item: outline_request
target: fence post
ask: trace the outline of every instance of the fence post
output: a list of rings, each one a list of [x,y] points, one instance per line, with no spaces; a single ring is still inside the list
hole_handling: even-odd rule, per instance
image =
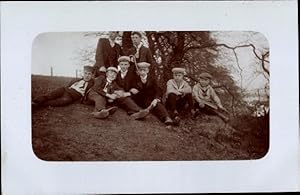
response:
[[[53,67],[51,65],[51,78],[53,75]]]
[[[78,70],[76,68],[76,78],[78,78]]]

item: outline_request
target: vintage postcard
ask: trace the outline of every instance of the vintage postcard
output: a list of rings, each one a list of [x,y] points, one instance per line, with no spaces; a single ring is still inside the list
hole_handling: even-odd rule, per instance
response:
[[[279,1],[151,2],[90,2],[1,2],[1,145],[3,194],[109,194],[184,193],[247,192],[299,192],[299,100],[297,1]]]

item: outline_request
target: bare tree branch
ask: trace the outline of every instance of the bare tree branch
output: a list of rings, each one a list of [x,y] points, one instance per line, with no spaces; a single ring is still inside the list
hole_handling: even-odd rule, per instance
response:
[[[223,44],[219,44],[207,45],[203,44],[202,46],[195,46],[189,47],[184,50],[184,52],[186,52],[193,49],[201,49],[210,48],[219,47],[223,47],[233,50],[235,50],[239,48],[252,47],[252,50],[255,55],[259,60],[269,63],[269,61],[264,58],[259,57],[259,56],[256,51],[256,47],[252,44],[239,45],[234,47],[229,46],[226,44],[221,43]],[[268,51],[267,53],[269,53]]]
[[[266,62],[270,63],[264,59],[269,55],[269,51],[267,52],[266,53],[262,55],[262,61],[261,59],[262,63],[262,67],[263,69],[268,75],[269,76],[270,72],[269,74],[269,70],[265,67],[265,62]]]
[[[237,65],[240,71],[239,74],[240,74],[241,82],[240,80],[241,84],[240,85],[241,89],[243,89],[243,82],[242,71],[243,71],[241,67],[240,66],[238,58],[235,50],[233,50],[233,52],[235,56]]]

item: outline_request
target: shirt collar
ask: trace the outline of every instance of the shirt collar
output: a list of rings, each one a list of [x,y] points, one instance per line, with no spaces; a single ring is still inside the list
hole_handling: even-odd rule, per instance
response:
[[[112,83],[112,81],[107,78],[106,77],[106,80],[108,83]]]
[[[108,39],[112,48],[113,47],[115,46],[115,43],[113,39],[112,41],[110,38]]]
[[[149,75],[144,76],[146,77],[142,77],[140,76],[142,82],[145,83],[147,80],[147,76]]]
[[[125,72],[120,71],[122,77],[125,77],[128,71],[127,69]]]
[[[141,48],[142,44],[143,46],[143,42],[139,42],[141,43],[137,46],[135,44],[134,47],[138,49]]]

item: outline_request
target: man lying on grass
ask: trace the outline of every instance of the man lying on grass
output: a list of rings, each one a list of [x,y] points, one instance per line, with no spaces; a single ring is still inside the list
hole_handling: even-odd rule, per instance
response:
[[[122,108],[127,111],[130,116],[135,119],[141,119],[145,117],[149,114],[149,110],[143,110],[138,106],[135,103],[130,97],[124,97],[124,90],[115,82],[118,71],[116,67],[108,67],[106,70],[106,76],[101,75],[95,79],[95,84],[88,93],[87,97],[89,101],[95,104],[94,112],[91,113],[92,116],[99,119],[104,119],[113,114],[117,110],[117,106]]]
[[[84,71],[83,78],[75,79],[70,82],[66,87],[61,87],[53,91],[48,94],[39,96],[34,99],[32,103],[33,107],[33,108],[45,106],[50,106],[55,107],[66,106],[76,101],[81,99],[83,100],[88,90],[93,86],[94,82],[93,78],[94,74],[94,68],[91,66],[84,66]]]

